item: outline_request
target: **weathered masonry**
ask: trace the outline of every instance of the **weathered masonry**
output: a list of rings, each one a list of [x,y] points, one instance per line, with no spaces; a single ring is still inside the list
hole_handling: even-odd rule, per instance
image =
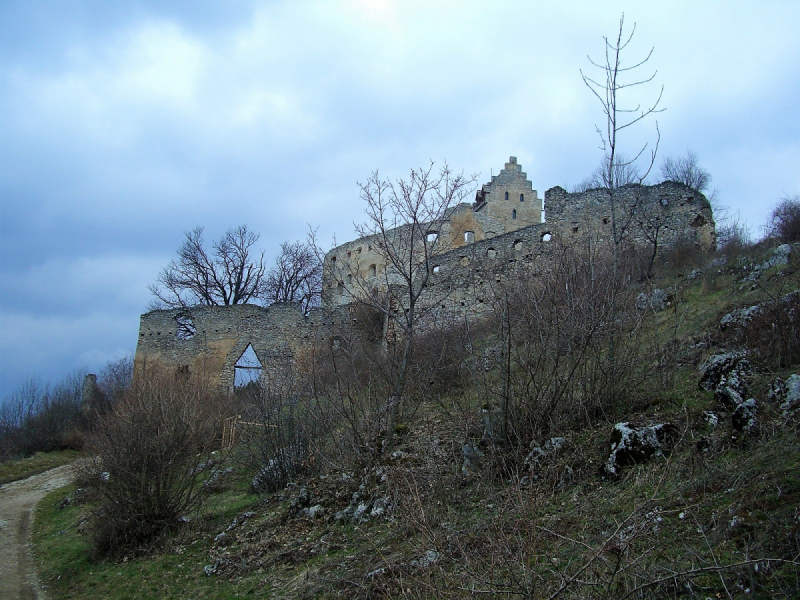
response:
[[[322,309],[316,308],[305,316],[299,304],[274,304],[268,307],[247,304],[243,305],[195,307],[191,309],[155,310],[141,315],[139,336],[135,358],[135,373],[140,374],[146,370],[149,362],[195,373],[203,373],[228,391],[232,391],[235,384],[244,384],[251,380],[282,372],[324,332],[331,319],[324,321]]]
[[[420,300],[444,312],[477,318],[490,307],[488,300],[494,285],[524,267],[535,272],[543,271],[558,241],[566,244],[588,234],[598,241],[610,237],[612,215],[607,190],[598,189],[572,194],[557,186],[546,191],[543,204],[515,157],[510,157],[503,170],[477,191],[474,204],[463,203],[453,207],[443,222],[432,225],[431,233],[440,241],[428,290]],[[367,237],[335,247],[324,259],[323,306],[304,315],[299,305],[198,307],[187,310],[158,310],[142,314],[135,363],[137,374],[152,362],[210,376],[224,389],[233,390],[233,386],[286,369],[317,340],[328,338],[333,324],[350,320],[348,307],[359,294],[347,276],[381,285],[392,284],[393,277]],[[685,185],[668,181],[652,186],[627,185],[615,193],[617,219],[625,221],[627,240],[649,252],[654,247],[663,252],[681,242],[711,249],[715,244],[715,226],[710,205],[703,195]],[[437,294],[437,285],[453,286],[453,293]],[[358,271],[344,274],[336,263]],[[436,298],[447,297],[440,305]]]

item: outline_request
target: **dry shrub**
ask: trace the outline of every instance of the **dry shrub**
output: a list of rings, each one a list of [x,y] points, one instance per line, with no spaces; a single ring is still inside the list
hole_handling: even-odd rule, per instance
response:
[[[313,422],[301,400],[300,388],[291,370],[287,368],[285,372],[267,374],[258,385],[251,385],[238,392],[242,421],[237,431],[237,443],[234,456],[236,461],[249,478],[252,489],[257,492],[272,492],[281,489],[298,475],[308,473],[312,466],[312,456],[309,451],[309,439],[317,437]]]
[[[211,453],[219,444],[221,398],[216,390],[205,382],[194,378],[178,377],[174,373],[148,365],[148,372],[134,381],[130,389],[119,397],[114,409],[101,417],[88,445],[91,457],[81,466],[82,476],[100,499],[92,528],[96,551],[102,555],[117,555],[146,548],[162,534],[176,527],[204,502],[211,490],[203,484],[204,477],[211,469]]]
[[[635,262],[620,256],[615,267],[613,256],[607,253],[562,247],[544,275],[527,274],[508,286],[495,306],[495,317],[503,340],[499,364],[500,377],[494,389],[488,389],[489,399],[507,407],[505,415],[499,415],[507,424],[509,438],[524,442],[561,431],[569,424],[579,421],[592,422],[604,414],[613,414],[637,400],[648,383],[654,357],[650,356],[642,334],[643,311],[635,311],[630,283],[636,274]]]
[[[784,243],[788,243],[800,241],[800,195],[796,195],[786,197],[780,201],[778,205],[772,211],[767,227],[768,234]]]
[[[305,406],[309,419],[318,433],[313,441],[315,453],[329,465],[347,468],[355,464],[371,463],[382,450],[382,441],[385,434],[387,400],[390,394],[387,382],[393,373],[392,348],[384,350],[379,342],[374,341],[374,327],[363,328],[364,320],[355,319],[335,326],[329,339],[319,340],[303,362],[307,369],[302,386],[307,402]]]
[[[734,333],[749,350],[752,358],[767,366],[778,368],[785,368],[800,362],[800,292],[795,291],[784,295],[772,297],[760,305],[761,309],[746,325]]]

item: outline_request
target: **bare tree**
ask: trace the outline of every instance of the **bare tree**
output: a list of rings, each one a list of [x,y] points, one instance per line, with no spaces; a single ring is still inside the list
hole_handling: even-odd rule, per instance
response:
[[[307,314],[310,307],[319,304],[321,290],[322,270],[322,263],[318,254],[312,232],[308,241],[284,242],[273,266],[266,274],[264,299],[269,302],[299,302]]]
[[[709,172],[698,164],[697,155],[691,150],[687,150],[685,155],[677,158],[667,157],[664,161],[661,167],[661,174],[664,180],[679,182],[684,184],[701,193],[707,191],[712,178]]]
[[[647,142],[629,159],[621,162],[620,139],[623,132],[648,117],[665,109],[659,107],[663,93],[663,85],[654,101],[645,105],[621,102],[621,96],[632,88],[640,87],[653,81],[658,71],[648,76],[639,77],[640,70],[652,57],[653,47],[643,59],[629,63],[623,60],[623,56],[635,33],[635,23],[629,34],[625,34],[624,13],[620,19],[617,37],[611,40],[604,36],[605,48],[604,62],[600,63],[588,57],[590,64],[600,70],[601,77],[593,78],[580,71],[584,83],[591,91],[601,104],[606,120],[604,129],[596,127],[605,156],[602,179],[610,207],[613,250],[613,280],[617,282],[622,245],[628,228],[634,220],[637,201],[627,204],[625,212],[618,214],[617,198],[618,190],[622,185],[618,178],[619,170],[636,164],[649,148]],[[656,121],[656,141],[643,168],[638,168],[638,181],[640,185],[649,174],[655,162],[660,136]],[[609,350],[612,372],[616,369],[615,352],[615,337],[612,333],[609,337]],[[611,296],[611,315],[616,313],[615,294]]]
[[[468,177],[453,172],[446,163],[436,172],[433,161],[427,168],[412,169],[408,179],[382,180],[376,170],[365,183],[359,183],[361,197],[366,204],[367,222],[357,227],[358,234],[367,239],[374,252],[380,256],[384,266],[380,271],[364,273],[356,259],[344,268],[349,271],[350,289],[354,299],[369,306],[383,314],[389,329],[395,332],[398,342],[392,345],[391,391],[387,403],[387,449],[392,446],[397,414],[403,398],[415,335],[421,323],[435,311],[442,298],[421,303],[420,298],[429,286],[435,266],[435,255],[451,247],[441,230],[448,220],[451,209],[473,191],[476,176]],[[450,294],[453,286],[441,285],[442,294]]]
[[[622,221],[617,213],[616,190],[631,181],[620,180],[620,175],[635,165],[648,149],[647,142],[629,159],[620,154],[620,133],[651,115],[665,110],[659,107],[663,92],[663,85],[655,101],[645,106],[620,103],[622,93],[636,87],[652,82],[658,72],[639,78],[637,71],[651,59],[653,47],[643,59],[629,64],[623,60],[623,55],[635,33],[635,23],[629,34],[624,33],[624,14],[620,19],[618,33],[615,40],[604,36],[605,48],[605,58],[601,64],[589,57],[590,64],[600,70],[602,78],[591,78],[581,70],[583,82],[600,102],[606,119],[605,128],[596,127],[605,156],[601,175],[603,187],[607,190],[611,213],[612,240],[617,250],[623,239],[626,227],[631,222],[627,213]],[[654,164],[660,138],[656,122],[656,142],[650,152],[649,164],[636,170],[638,183],[642,183],[649,174]]]
[[[794,196],[788,196],[782,199],[773,210],[770,216],[767,226],[767,235],[774,237],[785,243],[794,242],[800,240],[800,195],[795,194]]]
[[[257,255],[253,249],[260,236],[244,225],[226,231],[221,239],[214,243],[210,252],[204,247],[203,228],[198,227],[184,234],[186,238],[178,253],[178,259],[170,262],[160,273],[154,285],[149,288],[155,299],[150,306],[154,308],[185,308],[195,306],[233,305],[252,302],[262,298],[266,268],[263,259],[263,253]]]

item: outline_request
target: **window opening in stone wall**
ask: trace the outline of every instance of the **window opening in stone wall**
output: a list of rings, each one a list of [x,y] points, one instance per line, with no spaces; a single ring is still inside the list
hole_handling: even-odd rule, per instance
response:
[[[352,274],[348,274],[346,277],[346,281],[348,286],[351,286],[352,284],[353,276]]]
[[[517,251],[521,251],[523,247],[523,244],[521,240],[515,240],[514,244],[513,245],[515,250]]]
[[[426,236],[426,239],[428,243],[433,243],[437,240],[438,236],[438,232],[434,231],[429,231]]]
[[[519,199],[521,203],[524,202],[524,194],[521,193],[519,197]]]
[[[176,338],[180,340],[191,340],[196,334],[196,328],[190,315],[186,314],[180,314],[175,317],[176,325]]]
[[[368,273],[370,278],[375,278],[377,273],[376,265],[374,264],[373,264],[369,266]]]
[[[470,243],[474,242],[475,238],[475,235],[473,231],[465,231],[464,236],[464,240],[466,243]]]
[[[549,233],[544,233],[541,238],[542,241],[544,242],[548,242],[550,241],[552,237],[550,233],[548,232]]]
[[[442,267],[438,266],[439,265],[433,267],[432,271],[434,274],[438,274],[440,272],[441,268]]]
[[[263,369],[263,365],[258,358],[251,344],[250,343],[235,364],[234,371],[234,387],[239,388],[258,383]]]
[[[514,209],[512,212],[512,219],[515,220],[516,220],[517,216],[517,211]]]
[[[508,201],[509,199],[509,194],[506,190],[505,195],[505,200]]]
[[[495,258],[497,253],[495,248],[489,248],[487,251],[487,257],[490,258]]]

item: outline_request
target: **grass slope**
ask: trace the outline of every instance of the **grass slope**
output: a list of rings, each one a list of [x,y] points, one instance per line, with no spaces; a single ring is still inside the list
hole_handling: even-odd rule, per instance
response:
[[[73,488],[54,491],[41,503],[34,536],[44,578],[57,598],[398,598],[463,598],[486,597],[539,598],[800,598],[800,447],[797,443],[798,424],[766,400],[766,389],[774,376],[797,372],[797,365],[781,370],[760,369],[751,387],[759,402],[758,426],[747,434],[731,429],[730,412],[697,387],[699,360],[725,346],[717,323],[729,309],[752,304],[780,291],[800,288],[800,271],[796,263],[766,272],[758,284],[742,283],[742,274],[729,270],[689,281],[677,272],[659,284],[673,289],[678,302],[656,316],[658,330],[683,348],[669,386],[623,416],[634,423],[672,423],[678,433],[671,452],[625,470],[617,479],[602,474],[612,422],[603,420],[562,432],[567,444],[532,470],[506,460],[501,451],[484,448],[485,471],[470,477],[461,472],[463,433],[442,408],[446,402],[423,407],[393,456],[373,469],[328,472],[300,480],[282,491],[257,499],[240,484],[230,483],[203,513],[150,554],[117,562],[92,558],[86,522],[93,505]],[[366,504],[385,498],[392,510],[358,524],[336,522],[330,517],[350,504],[355,493]],[[323,507],[322,517],[310,518],[297,510],[314,504]],[[709,423],[704,413],[711,410],[720,418],[717,426]]]

